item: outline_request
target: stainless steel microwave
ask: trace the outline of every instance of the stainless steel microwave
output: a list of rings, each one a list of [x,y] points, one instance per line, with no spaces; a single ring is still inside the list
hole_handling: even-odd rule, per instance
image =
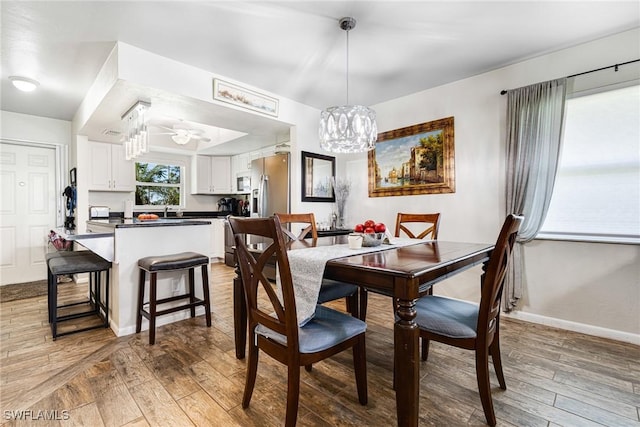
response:
[[[237,177],[237,192],[244,193],[249,193],[251,189],[250,181],[250,177],[248,176],[240,176],[242,177]]]

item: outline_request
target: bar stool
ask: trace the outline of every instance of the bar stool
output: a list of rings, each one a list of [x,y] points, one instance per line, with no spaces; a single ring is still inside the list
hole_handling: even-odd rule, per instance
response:
[[[56,252],[47,254],[46,259],[48,270],[48,314],[51,327],[53,340],[60,336],[103,327],[109,327],[109,271],[112,263],[89,251],[64,252]],[[58,276],[80,274],[89,272],[89,294],[87,300],[58,305]],[[97,315],[103,323],[96,325],[64,332],[58,334],[58,323],[91,315]],[[58,309],[88,304],[91,308],[87,311],[77,312],[65,315],[58,315]],[[104,301],[102,297],[102,287],[101,276],[104,271],[106,277],[104,292]]]
[[[155,341],[155,335],[156,317],[186,309],[190,309],[191,318],[195,317],[195,308],[200,305],[204,306],[207,327],[211,327],[211,313],[208,280],[209,257],[193,252],[183,252],[183,253],[160,256],[152,256],[139,259],[138,264],[140,271],[138,300],[136,322],[136,334],[141,331],[142,315],[149,320],[149,344],[153,345]],[[184,270],[189,269],[189,286],[188,293],[161,299],[157,299],[157,273],[162,272]],[[201,266],[202,275],[203,299],[196,298],[194,288],[194,273],[197,266]],[[150,273],[149,310],[144,310],[144,296],[147,271]],[[188,303],[158,311],[157,305],[189,298]]]

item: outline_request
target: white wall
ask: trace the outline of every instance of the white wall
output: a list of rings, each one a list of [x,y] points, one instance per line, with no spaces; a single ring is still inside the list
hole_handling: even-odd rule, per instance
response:
[[[443,214],[439,237],[443,240],[485,242],[494,241],[505,215],[505,185],[504,181],[506,97],[499,95],[500,90],[518,87],[636,59],[640,50],[640,30],[636,29],[600,40],[550,54],[477,76],[373,106],[377,113],[380,132],[451,116],[455,117],[455,158],[456,192],[452,194],[368,198],[367,155],[340,156],[339,176],[348,176],[352,182],[352,195],[347,205],[347,216],[352,224],[368,218],[394,225],[396,212],[439,212]],[[523,318],[581,331],[640,343],[640,246],[626,245],[544,241],[540,240],[526,246],[526,289],[517,314]],[[477,295],[477,276],[466,274],[438,286],[438,292],[454,292],[459,296]]]
[[[61,120],[35,116],[5,111],[0,111],[0,137],[8,140],[54,144],[69,146],[71,141],[71,122]]]

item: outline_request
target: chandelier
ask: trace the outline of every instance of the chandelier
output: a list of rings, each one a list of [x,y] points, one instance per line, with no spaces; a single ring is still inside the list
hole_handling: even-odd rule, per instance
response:
[[[124,128],[124,139],[125,157],[127,161],[137,157],[142,154],[148,152],[148,134],[145,114],[152,104],[142,101],[137,101],[121,118]]]
[[[321,112],[319,131],[320,146],[324,150],[337,153],[356,153],[369,151],[375,148],[375,143],[377,136],[376,114],[372,109],[361,105],[349,105],[349,31],[355,27],[356,23],[355,18],[345,17],[339,20],[340,28],[346,31],[347,48],[346,53],[346,105],[330,107]]]

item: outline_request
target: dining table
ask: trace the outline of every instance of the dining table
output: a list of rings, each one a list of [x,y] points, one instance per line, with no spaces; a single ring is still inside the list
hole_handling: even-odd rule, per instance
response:
[[[395,298],[397,302],[394,327],[394,359],[397,419],[398,426],[417,426],[419,417],[419,330],[415,320],[416,315],[415,304],[417,299],[425,295],[433,285],[454,275],[480,264],[485,268],[494,247],[492,243],[473,243],[432,240],[416,241],[409,245],[394,245],[392,238],[389,245],[382,244],[376,251],[343,256],[344,251],[337,251],[341,256],[326,261],[323,278],[356,284],[372,292]],[[247,319],[246,304],[238,268],[233,284],[235,356],[240,359],[245,357],[247,330]],[[346,245],[348,236],[332,236],[290,242],[290,250],[332,245]],[[262,251],[262,244],[252,244],[249,250]],[[275,279],[275,265],[271,279]]]

